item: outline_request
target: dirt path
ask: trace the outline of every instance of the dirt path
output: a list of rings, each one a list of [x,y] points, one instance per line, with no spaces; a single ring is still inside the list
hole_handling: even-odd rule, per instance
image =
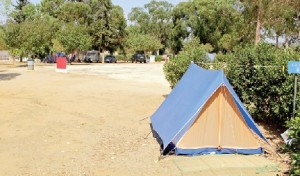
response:
[[[67,74],[54,72],[54,65],[36,67],[34,71],[27,71],[26,67],[12,68],[0,67],[0,148],[0,175],[86,175],[161,175],[166,176],[189,175],[176,165],[187,158],[176,158],[171,156],[159,161],[159,146],[152,136],[145,138],[150,131],[149,118],[170,91],[168,84],[164,79],[162,71],[162,64],[100,64],[96,65],[73,65]]]

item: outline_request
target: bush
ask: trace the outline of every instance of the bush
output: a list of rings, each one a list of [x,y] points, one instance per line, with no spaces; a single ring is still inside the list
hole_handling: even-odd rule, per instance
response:
[[[289,130],[288,135],[290,139],[292,139],[291,145],[289,146],[288,147],[291,153],[292,159],[292,166],[291,175],[300,175],[300,116],[298,116],[298,117],[289,121],[288,124]]]
[[[208,62],[209,60],[207,53],[208,53],[207,45],[202,45],[199,43],[199,39],[195,38],[185,44],[183,49],[178,55],[176,58],[170,59],[170,61],[165,63],[164,67],[164,71],[166,79],[168,80],[171,86],[171,88],[173,88],[181,78],[188,68],[192,61],[197,64],[205,67],[207,65],[203,65],[203,62]]]
[[[116,55],[116,59],[119,61],[127,61],[125,56],[123,55]]]
[[[263,44],[256,46],[249,45],[231,54],[227,55],[227,67],[226,72],[229,79],[240,98],[255,119],[265,122],[269,124],[274,124],[278,126],[283,126],[286,120],[292,117],[294,76],[287,73],[287,64],[289,60],[293,60],[300,57],[296,55],[296,53],[290,50],[279,49],[267,44]]]
[[[159,62],[163,61],[163,57],[159,55],[155,56],[155,61],[158,62]]]

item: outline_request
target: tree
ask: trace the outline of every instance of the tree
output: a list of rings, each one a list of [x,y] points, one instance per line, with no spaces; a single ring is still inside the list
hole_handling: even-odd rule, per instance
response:
[[[55,33],[59,28],[58,20],[57,20],[50,16],[46,15],[41,16],[39,12],[33,4],[29,4],[23,7],[23,13],[26,18],[22,23],[18,23],[13,21],[8,22],[5,28],[5,40],[10,49],[17,52],[21,58],[26,55],[26,56],[30,56],[34,55],[38,56],[43,57],[51,50],[52,45],[51,41],[54,37]],[[26,13],[28,8],[31,13]]]
[[[91,8],[88,4],[81,2],[64,2],[60,7],[57,13],[57,18],[62,21],[66,23],[70,23],[71,22],[77,24],[87,24],[89,19],[89,15],[91,14]]]
[[[181,49],[183,41],[187,39],[192,35],[198,37],[201,41],[202,45],[208,43],[212,45],[215,52],[222,51],[231,51],[234,46],[245,40],[244,35],[239,34],[243,23],[240,10],[239,12],[240,5],[234,0],[195,0],[193,1],[183,2],[178,4],[173,11],[173,21],[174,27],[172,31],[172,47],[175,52],[177,52]]]
[[[64,48],[67,53],[73,52],[76,49],[83,50],[87,50],[91,47],[92,43],[92,39],[88,32],[88,30],[85,26],[81,25],[76,25],[72,23],[69,23],[60,31],[57,37],[57,39],[59,42]]]
[[[5,32],[3,27],[1,25],[0,27],[0,50],[6,50],[8,48],[5,42]]]
[[[66,1],[64,0],[42,0],[40,4],[41,4],[41,11],[43,14],[47,14],[53,17],[57,18],[58,14],[60,10],[61,5]]]
[[[88,3],[92,9],[91,18],[92,20],[90,24],[90,33],[93,39],[93,48],[96,48],[102,51],[106,51],[107,50],[111,52],[115,51],[119,46],[120,48],[122,44],[125,36],[126,21],[124,17],[122,8],[118,6],[113,6],[110,0],[92,0]]]
[[[14,20],[15,22],[20,23],[24,22],[25,20],[25,16],[23,10],[24,7],[29,4],[29,1],[27,0],[18,0],[16,3],[18,4],[14,6],[14,10],[11,15],[11,16]]]
[[[251,29],[255,29],[255,44],[261,43],[261,38],[265,31],[272,35],[274,32],[277,37],[284,34],[288,35],[295,31],[295,25],[298,23],[295,23],[296,10],[295,9],[299,8],[299,1],[297,0],[285,1],[287,0],[275,0],[271,1],[257,0],[242,0],[243,6],[243,13],[245,17],[247,22],[252,25]]]
[[[110,43],[110,36],[111,34],[110,29],[110,25],[109,20],[110,12],[112,9],[112,4],[110,0],[103,0],[95,1],[97,0],[92,0],[91,2],[90,0],[90,5],[92,8],[92,18],[93,20],[91,24],[91,34],[93,37],[93,45],[100,50],[103,49],[103,50],[107,50]]]
[[[144,9],[140,7],[136,7],[131,9],[133,10],[128,14],[128,18],[131,23],[133,23],[133,27],[134,26],[138,27],[140,32],[143,33],[147,33],[150,28],[149,25],[150,21],[149,20],[150,18],[148,13],[144,11]]]
[[[134,51],[144,51],[145,56],[147,52],[150,51],[154,51],[159,49],[163,47],[159,40],[159,39],[154,36],[152,36],[148,34],[134,33],[130,33],[126,42],[127,46]]]
[[[8,22],[5,26],[5,31],[4,39],[6,44],[14,55],[18,55],[22,58],[23,57],[23,53],[21,49],[22,39],[22,37],[20,33],[21,31],[21,25],[17,23],[12,22]]]
[[[174,6],[166,1],[158,1],[152,0],[152,1],[144,6],[147,11],[148,11],[150,19],[149,29],[148,30],[148,34],[150,34],[157,37],[160,41],[165,47],[168,47],[169,32],[170,31],[172,27],[171,18],[172,18],[171,14],[173,7]]]
[[[169,45],[170,31],[172,27],[171,19],[172,19],[171,13],[174,6],[166,1],[161,1],[151,0],[151,2],[147,4],[145,4],[144,8],[133,8],[129,15],[129,19],[133,24],[134,25],[139,27],[140,28],[140,32],[144,34],[148,34],[154,36],[159,39],[161,43],[164,47],[168,47]]]
[[[192,3],[188,2],[181,2],[174,8],[172,13],[173,19],[173,28],[171,31],[171,38],[170,45],[175,54],[176,54],[182,49],[184,40],[189,37],[190,33],[188,30],[189,28],[187,22],[188,24],[188,18],[187,14],[192,10]]]
[[[108,50],[111,52],[113,52],[117,50],[118,49],[124,50],[125,45],[124,47],[125,40],[127,35],[125,30],[127,25],[126,20],[124,16],[123,9],[119,6],[113,6],[110,17],[111,26],[110,24],[111,35],[111,39],[112,37]]]
[[[50,52],[52,46],[52,42],[50,41],[54,38],[55,34],[55,31],[57,31],[59,26],[57,24],[57,19],[55,19],[49,16],[38,16],[33,20],[27,20],[21,24],[21,29],[20,34],[22,42],[21,45],[22,50],[28,55],[33,55],[37,56],[44,57]],[[31,30],[33,26],[34,26],[34,30]]]

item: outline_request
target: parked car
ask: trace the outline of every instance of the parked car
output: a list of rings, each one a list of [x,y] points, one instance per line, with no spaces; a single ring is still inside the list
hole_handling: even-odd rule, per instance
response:
[[[42,62],[45,63],[56,63],[56,59],[55,55],[53,55],[49,54],[48,56],[44,58]]]
[[[105,55],[104,62],[107,63],[117,63],[117,60],[115,56],[111,55],[107,55],[106,57]]]
[[[89,63],[96,62],[98,62],[96,63],[101,62],[100,57],[100,52],[95,50],[91,50],[93,51],[87,51],[87,52],[83,59],[83,62],[87,62]]]
[[[133,55],[132,59],[132,63],[137,62],[143,63],[142,62],[146,63],[146,56],[145,55],[140,53],[137,53]]]
[[[63,52],[57,52],[56,55],[56,57],[66,57],[65,53]]]
[[[60,57],[65,57],[67,60],[68,62],[68,59],[65,54],[64,52],[55,52],[57,53],[50,54],[46,57],[44,58],[42,62],[45,63],[56,63],[56,59]]]

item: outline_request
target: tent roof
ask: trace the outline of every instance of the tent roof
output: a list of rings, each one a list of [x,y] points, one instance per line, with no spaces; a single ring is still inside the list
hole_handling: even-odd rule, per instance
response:
[[[182,78],[177,84],[176,86],[165,100],[157,110],[151,117],[151,120],[153,128],[159,135],[162,140],[164,149],[171,143],[176,144],[180,140],[183,135],[190,127],[198,116],[201,110],[206,102],[221,85],[226,86],[232,95],[234,100],[242,114],[249,128],[253,130],[256,134],[266,141],[266,140],[245,108],[222,71],[220,70],[207,70],[200,67],[192,63]]]

